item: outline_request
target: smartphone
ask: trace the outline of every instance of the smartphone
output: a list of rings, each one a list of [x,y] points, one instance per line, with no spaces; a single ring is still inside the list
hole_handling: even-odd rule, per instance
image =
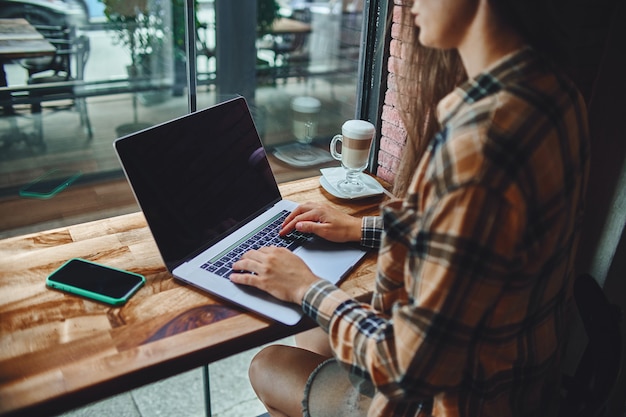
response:
[[[19,191],[19,196],[26,197],[46,199],[54,196],[66,188],[75,181],[83,174],[79,171],[69,170],[54,169],[39,177],[23,187]]]
[[[138,291],[140,287],[144,285],[145,279],[142,275],[135,273],[106,266],[79,258],[72,258],[48,276],[45,284],[50,288],[81,296],[111,305],[118,306],[125,304],[132,295]]]

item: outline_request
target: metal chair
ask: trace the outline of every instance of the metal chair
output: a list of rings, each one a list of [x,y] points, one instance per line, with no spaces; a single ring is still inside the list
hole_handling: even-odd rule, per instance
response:
[[[310,62],[310,58],[309,43],[310,33],[306,32],[298,32],[294,33],[288,33],[272,36],[272,44],[268,49],[273,55],[273,60],[272,67],[274,71],[274,83],[277,78],[282,78],[286,80],[289,77],[295,77],[301,80],[305,79],[308,75],[308,66]],[[307,23],[312,21],[311,11],[308,9],[295,9],[289,18]]]
[[[574,286],[574,297],[588,340],[585,350],[573,376],[563,375],[562,398],[560,410],[560,416],[577,417],[600,417],[606,415],[606,404],[619,375],[621,367],[621,335],[620,331],[621,311],[618,306],[610,304],[606,298],[602,289],[592,276],[588,274],[582,274],[577,277]]]
[[[27,70],[29,80],[33,75],[49,71],[56,73],[62,72],[66,72],[68,68],[68,58],[66,54],[70,47],[70,39],[75,36],[74,29],[62,26],[46,26],[38,25],[34,27],[43,35],[45,39],[54,45],[56,49],[55,55],[50,56],[34,57],[26,58],[19,61],[20,65]]]

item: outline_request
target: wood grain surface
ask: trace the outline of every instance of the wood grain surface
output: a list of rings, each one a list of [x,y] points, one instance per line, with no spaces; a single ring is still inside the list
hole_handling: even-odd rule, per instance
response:
[[[176,280],[166,270],[142,214],[134,213],[8,239],[0,240],[0,415],[46,415],[66,410],[215,361],[311,327],[312,323],[306,319],[296,326],[284,326],[254,315]],[[147,280],[146,284],[125,306],[117,308],[45,288],[45,277],[68,259],[78,257],[143,274]],[[280,184],[283,197],[299,202],[313,201],[326,202],[354,215],[376,214],[382,197],[353,201],[340,201],[319,187],[319,177]],[[371,292],[377,254],[370,253],[340,286],[356,297],[366,298]]]
[[[5,59],[12,59],[50,55],[54,55],[56,48],[48,41],[30,24],[24,19],[19,18],[17,19],[0,19],[0,58]]]

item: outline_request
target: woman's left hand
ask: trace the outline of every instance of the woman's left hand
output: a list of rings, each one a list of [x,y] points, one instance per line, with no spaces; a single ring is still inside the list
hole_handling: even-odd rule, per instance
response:
[[[242,273],[236,272],[231,273],[230,280],[234,283],[252,286],[262,290],[281,300],[294,303],[300,304],[306,292],[312,284],[319,280],[302,260],[288,249],[275,247],[263,247],[263,248],[246,252],[238,261],[233,264],[233,270],[246,271]]]

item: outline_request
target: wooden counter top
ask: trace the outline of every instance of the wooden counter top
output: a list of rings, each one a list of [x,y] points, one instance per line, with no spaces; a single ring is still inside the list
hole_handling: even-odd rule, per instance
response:
[[[0,415],[40,415],[60,412],[210,363],[310,327],[312,323],[308,319],[291,328],[259,317],[173,279],[165,268],[141,212],[0,240]],[[144,274],[147,284],[123,307],[115,308],[45,288],[45,277],[71,257],[79,257]],[[377,213],[382,197],[348,202],[336,199],[321,189],[318,177],[280,184],[283,197],[299,202],[324,201],[359,216]],[[366,297],[371,291],[377,255],[370,253],[342,284],[342,288],[355,296]]]

